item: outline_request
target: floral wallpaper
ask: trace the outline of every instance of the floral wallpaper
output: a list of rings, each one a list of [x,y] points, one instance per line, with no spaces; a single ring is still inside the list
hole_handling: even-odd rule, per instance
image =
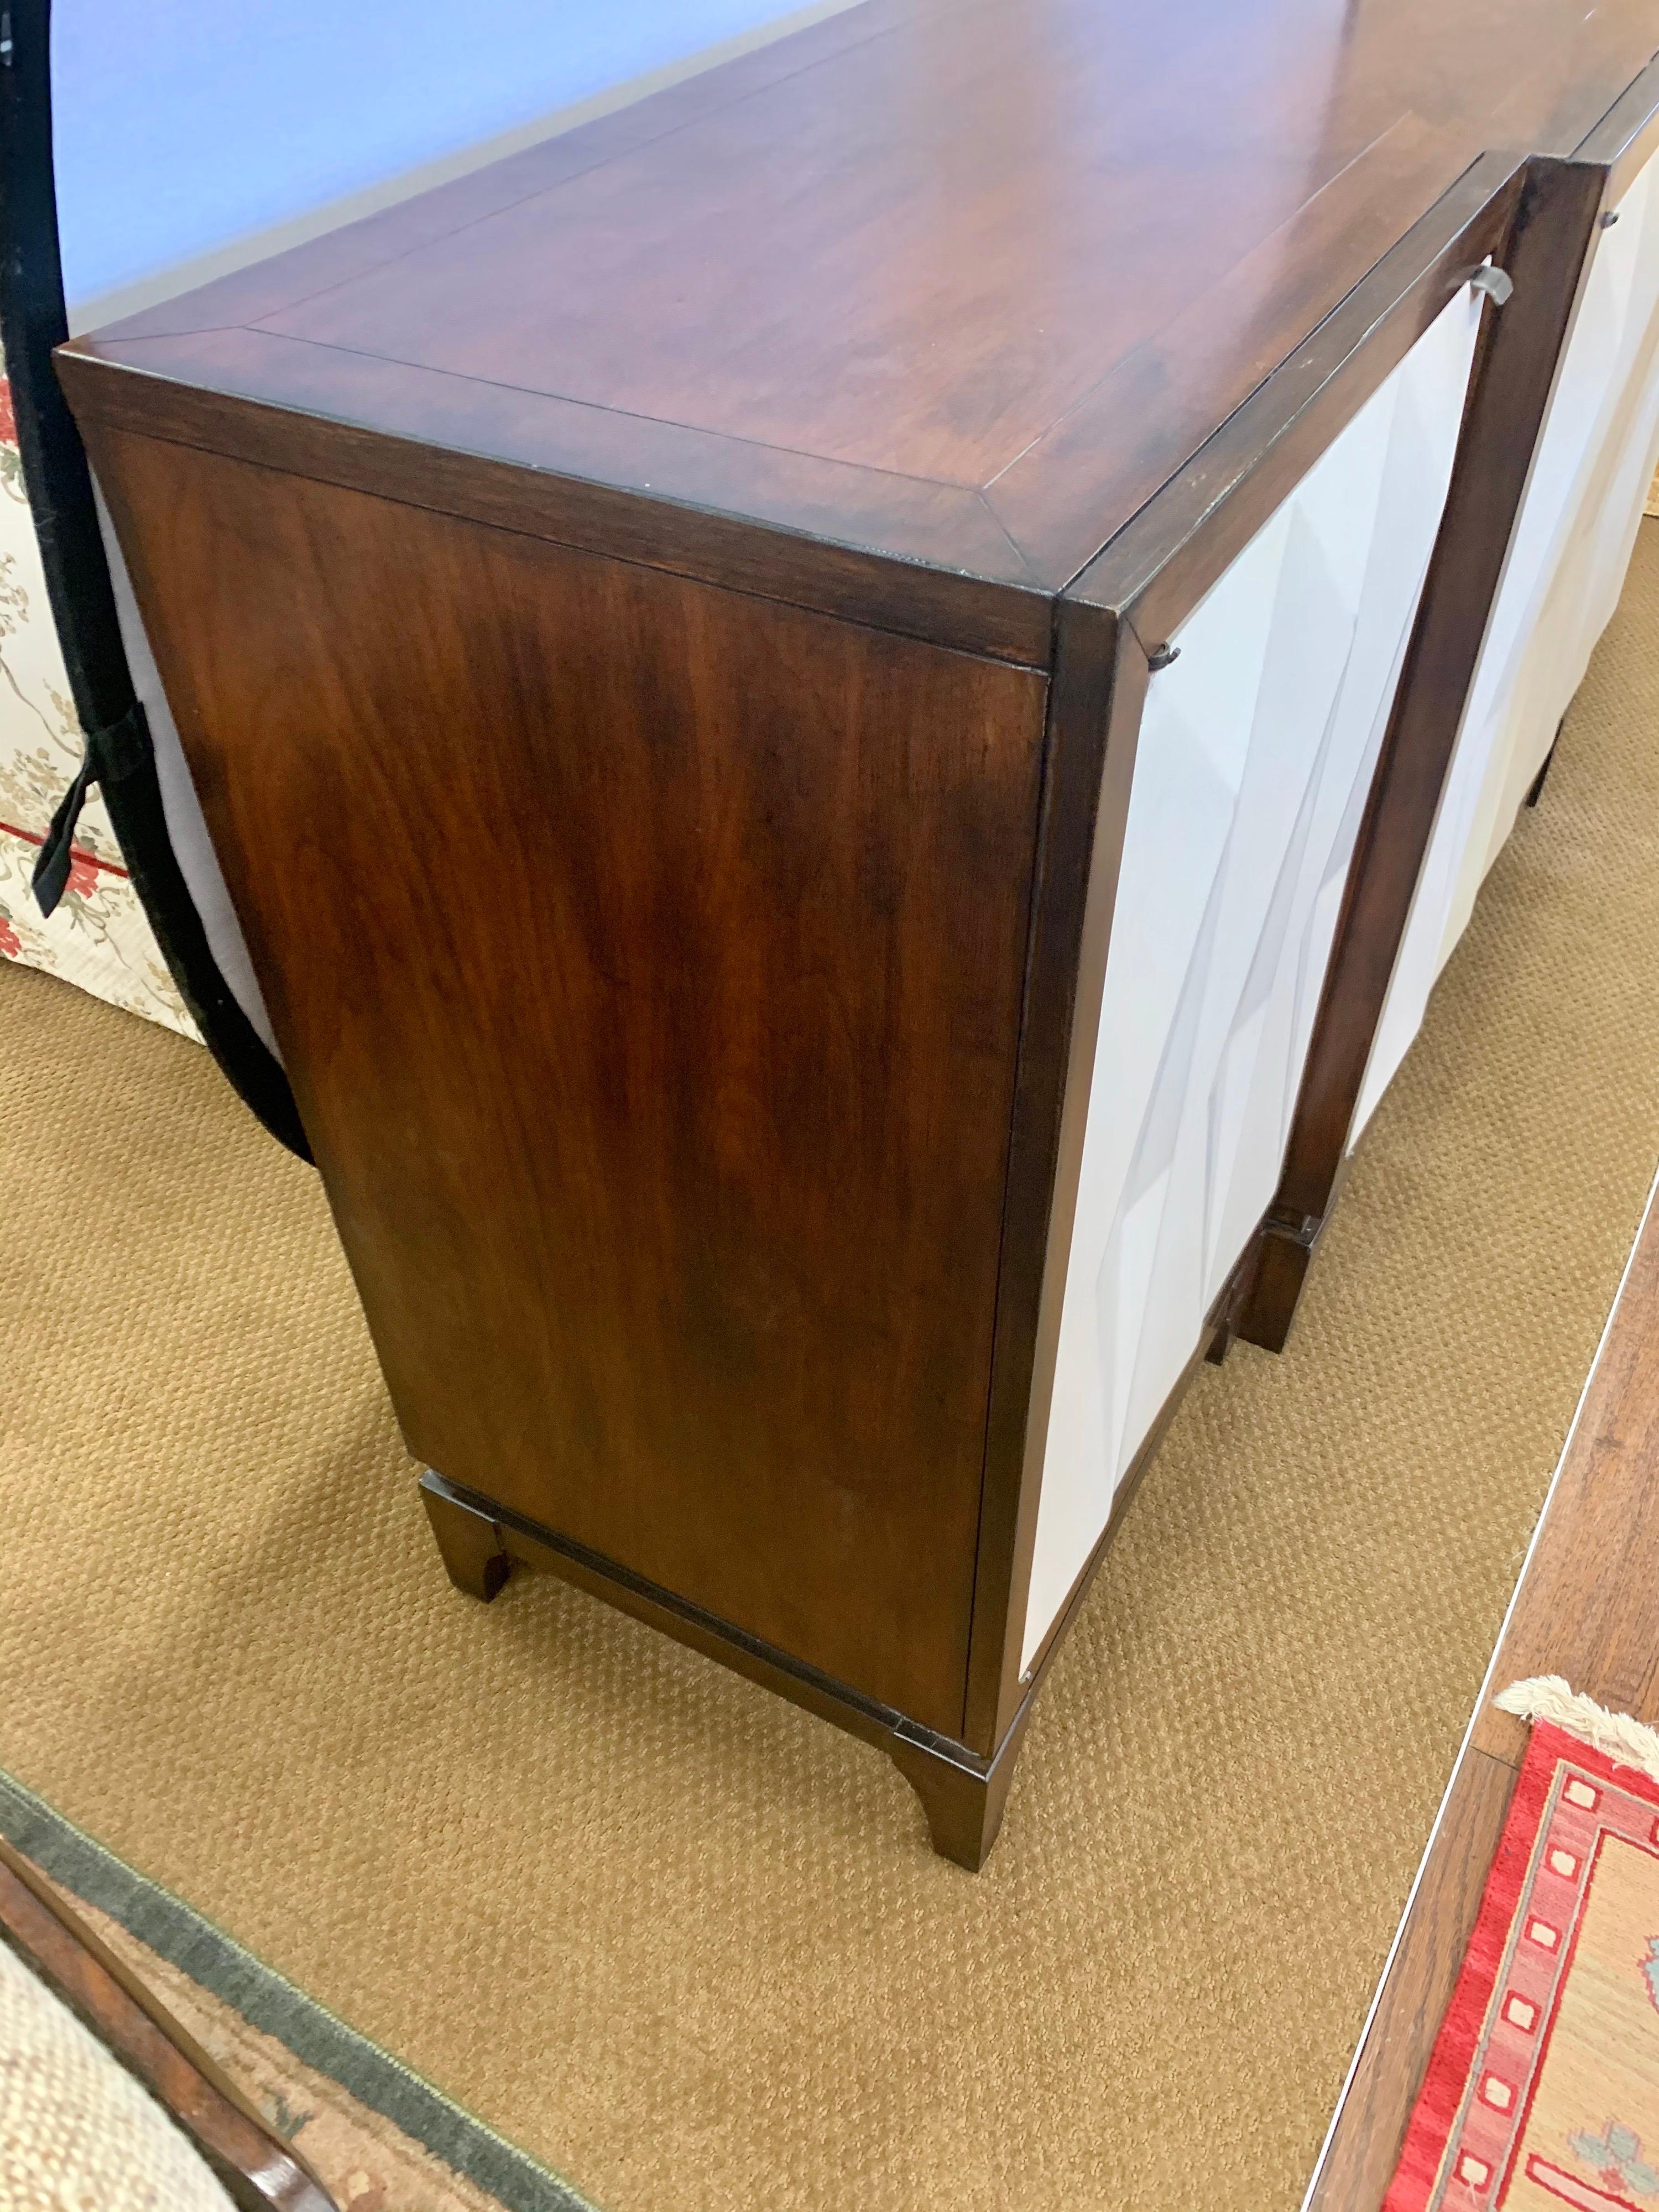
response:
[[[28,888],[36,852],[60,798],[79,769],[82,741],[58,644],[23,479],[10,391],[0,354],[0,956],[56,974],[120,1007],[191,1036],[196,1035],[127,876],[100,799],[94,792],[81,815],[66,893],[50,921],[41,916]]]

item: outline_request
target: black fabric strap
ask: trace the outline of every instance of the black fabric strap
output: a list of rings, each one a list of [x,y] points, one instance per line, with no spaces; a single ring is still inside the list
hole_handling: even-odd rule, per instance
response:
[[[99,783],[133,889],[148,915],[163,958],[205,1043],[244,1101],[277,1139],[304,1159],[311,1158],[287,1074],[234,996],[219,966],[173,848],[148,727],[135,700],[83,448],[52,368],[52,349],[68,337],[58,235],[52,129],[51,0],[4,0],[0,9],[0,321],[25,479],[55,624],[82,727],[94,732],[84,768],[55,819],[33,879],[42,908],[50,913],[67,885],[76,817],[91,783]]]
[[[32,873],[32,890],[42,914],[49,917],[58,904],[67,885],[72,857],[74,833],[85,800],[94,783],[107,787],[134,773],[147,756],[149,741],[143,707],[136,700],[126,714],[106,728],[88,733],[82,765],[53,815]]]
[[[49,917],[56,908],[68,884],[73,836],[85,800],[94,778],[90,743],[80,769],[55,811],[39,852],[32,874],[31,888],[42,915]]]

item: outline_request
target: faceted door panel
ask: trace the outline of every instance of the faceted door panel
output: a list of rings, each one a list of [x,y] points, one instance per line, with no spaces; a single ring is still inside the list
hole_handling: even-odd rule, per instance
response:
[[[1480,303],[1466,292],[1448,307],[1175,634],[1181,657],[1152,680],[1136,755],[1058,1341],[1024,1648],[1030,1658],[1105,1525],[1115,1490],[1200,1342],[1207,1312],[1273,1197],[1348,864],[1443,505],[1464,401]]]
[[[1510,830],[1620,595],[1659,446],[1659,161],[1649,163],[1623,198],[1615,224],[1597,234],[1597,247],[1535,458],[1356,1115],[1356,1139],[1419,1030],[1434,981],[1467,925],[1480,886]]]

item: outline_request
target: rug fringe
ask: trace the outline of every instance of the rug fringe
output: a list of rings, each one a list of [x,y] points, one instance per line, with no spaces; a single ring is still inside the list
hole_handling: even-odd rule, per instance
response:
[[[1519,1680],[1497,1694],[1492,1702],[1500,1710],[1523,1719],[1547,1722],[1655,1780],[1659,1780],[1659,1731],[1626,1714],[1611,1712],[1584,1694],[1574,1692],[1564,1677],[1550,1676]]]

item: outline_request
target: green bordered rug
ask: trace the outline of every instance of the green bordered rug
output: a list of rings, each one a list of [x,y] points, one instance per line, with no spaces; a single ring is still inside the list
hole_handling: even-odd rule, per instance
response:
[[[298,2142],[344,2212],[594,2212],[576,2191],[320,2006],[178,1898],[126,1865],[15,1779],[0,1771],[0,1832],[88,1911],[100,1933],[285,2136]]]

